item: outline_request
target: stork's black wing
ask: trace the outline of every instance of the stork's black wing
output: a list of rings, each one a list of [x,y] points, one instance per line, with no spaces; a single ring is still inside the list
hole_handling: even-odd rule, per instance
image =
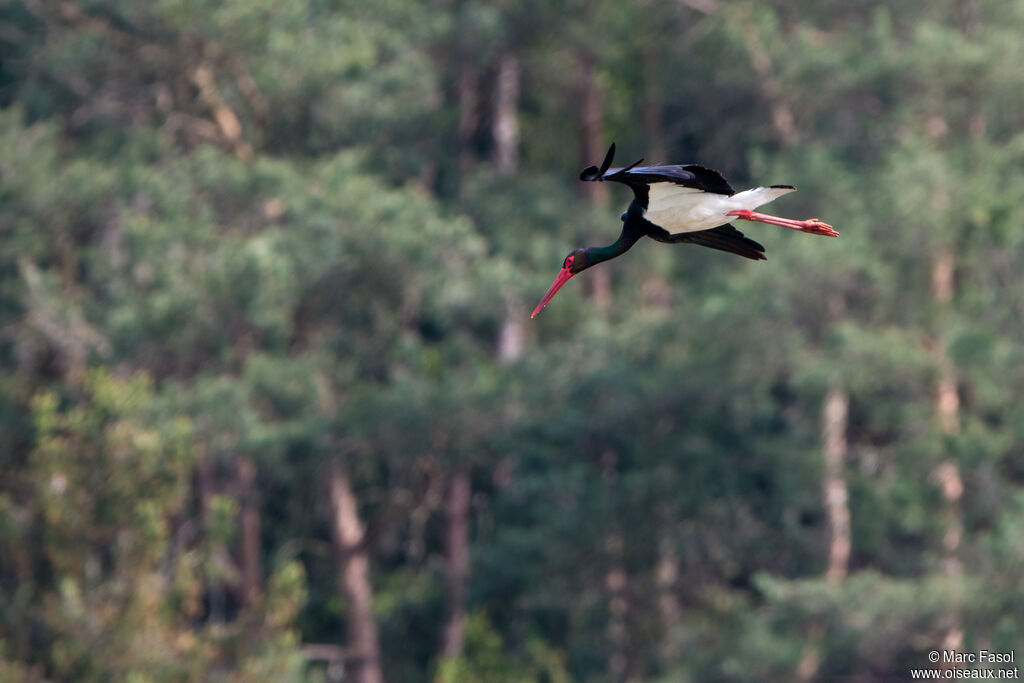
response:
[[[622,182],[628,185],[668,182],[697,189],[708,193],[728,195],[736,194],[733,189],[719,172],[693,164],[637,167],[621,169],[611,169],[603,179]]]
[[[652,183],[667,182],[697,189],[708,193],[729,195],[736,194],[733,189],[719,172],[694,164],[651,166],[639,166],[642,159],[627,167],[611,169],[609,167],[614,156],[615,146],[613,142],[600,168],[593,166],[588,167],[581,172],[580,179],[584,181],[611,181],[624,183],[632,188],[636,196],[646,205],[647,187]]]
[[[750,238],[745,237],[743,233],[736,229],[730,223],[712,229],[690,232],[671,234],[664,230],[647,232],[651,238],[664,243],[691,243],[739,255],[752,260],[766,260],[763,246]]]

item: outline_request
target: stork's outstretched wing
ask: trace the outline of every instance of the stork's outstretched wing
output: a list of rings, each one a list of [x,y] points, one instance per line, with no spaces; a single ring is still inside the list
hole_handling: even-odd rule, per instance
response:
[[[716,171],[693,164],[650,166],[639,166],[643,159],[627,167],[609,169],[614,156],[615,146],[613,142],[600,168],[591,165],[581,172],[580,179],[584,181],[610,181],[619,182],[630,186],[638,200],[646,208],[649,186],[654,183],[671,183],[709,193],[731,196],[736,193],[721,174]]]
[[[726,224],[712,229],[675,234],[671,234],[664,230],[648,232],[650,238],[666,243],[691,243],[739,255],[752,260],[766,260],[763,246],[757,242],[749,238],[730,224]]]

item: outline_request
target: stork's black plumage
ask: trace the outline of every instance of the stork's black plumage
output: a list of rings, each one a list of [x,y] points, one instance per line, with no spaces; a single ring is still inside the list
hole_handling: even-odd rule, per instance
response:
[[[728,222],[734,217],[752,221],[769,223],[814,234],[838,236],[831,226],[816,219],[799,221],[754,212],[755,208],[796,189],[789,185],[777,185],[736,192],[719,172],[694,164],[641,166],[642,159],[627,167],[610,169],[616,148],[613,142],[600,167],[590,166],[581,171],[580,180],[588,182],[618,182],[631,187],[635,197],[622,217],[623,229],[617,241],[605,247],[590,247],[573,251],[564,260],[562,270],[531,316],[536,316],[567,280],[587,268],[625,253],[644,235],[663,243],[690,243],[739,255],[752,260],[765,260],[764,249],[759,243],[746,237]]]

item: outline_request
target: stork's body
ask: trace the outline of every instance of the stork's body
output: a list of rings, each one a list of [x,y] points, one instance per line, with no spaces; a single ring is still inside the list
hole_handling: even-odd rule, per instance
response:
[[[583,170],[579,178],[584,181],[614,181],[628,185],[634,191],[634,199],[622,215],[623,229],[618,239],[609,246],[578,249],[568,255],[558,276],[531,316],[536,316],[567,280],[587,268],[625,253],[644,235],[665,243],[688,242],[736,254],[754,260],[765,260],[764,248],[729,224],[733,218],[772,224],[814,234],[838,236],[831,226],[816,219],[794,220],[758,213],[754,209],[796,189],[788,185],[775,185],[736,192],[718,172],[694,164],[640,167],[638,162],[628,167],[608,170],[616,149],[613,143],[600,169],[593,165]]]
[[[649,205],[643,213],[645,219],[673,235],[710,229],[729,223],[732,216],[738,215],[730,212],[751,211],[785,194],[795,191],[793,186],[760,187],[729,195],[707,192],[677,184],[660,183],[649,186]]]

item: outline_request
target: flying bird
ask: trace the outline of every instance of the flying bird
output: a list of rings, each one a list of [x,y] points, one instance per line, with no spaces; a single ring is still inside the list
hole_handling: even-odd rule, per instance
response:
[[[633,189],[634,197],[627,210],[620,216],[623,226],[619,239],[607,246],[576,249],[565,257],[560,272],[531,315],[535,317],[569,279],[586,269],[625,253],[643,236],[665,243],[690,243],[732,253],[753,260],[765,260],[764,247],[729,224],[733,218],[772,224],[812,234],[838,237],[838,233],[828,224],[817,219],[793,220],[756,212],[755,208],[796,190],[792,185],[775,185],[736,192],[718,172],[693,164],[653,166],[641,167],[642,159],[627,167],[609,169],[616,149],[613,142],[600,168],[591,165],[581,172],[580,180],[591,182],[613,181],[623,183]]]

